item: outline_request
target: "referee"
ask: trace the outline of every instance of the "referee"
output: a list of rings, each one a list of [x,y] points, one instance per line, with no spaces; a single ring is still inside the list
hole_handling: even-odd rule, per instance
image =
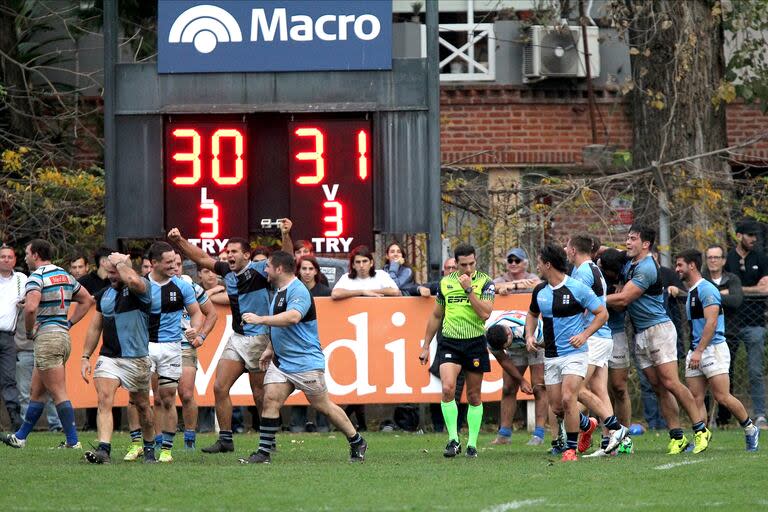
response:
[[[426,365],[429,357],[429,346],[438,329],[442,329],[442,337],[438,345],[436,356],[442,384],[441,408],[450,439],[444,451],[444,457],[454,457],[462,452],[457,430],[458,408],[455,399],[455,389],[458,376],[463,369],[466,377],[466,389],[469,406],[467,416],[469,434],[466,457],[477,458],[477,440],[482,421],[483,411],[481,399],[481,386],[484,373],[490,371],[490,362],[485,337],[485,322],[492,312],[495,288],[490,276],[477,270],[475,250],[471,245],[461,244],[455,250],[455,258],[459,270],[444,277],[440,282],[435,308],[427,323],[424,346],[419,358],[422,365]]]

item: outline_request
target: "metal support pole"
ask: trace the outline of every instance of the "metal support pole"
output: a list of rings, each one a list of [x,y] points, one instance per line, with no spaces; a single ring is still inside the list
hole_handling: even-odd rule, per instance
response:
[[[426,5],[426,22],[427,72],[428,136],[428,166],[429,184],[428,199],[430,207],[428,252],[429,270],[430,279],[436,279],[440,277],[442,230],[441,197],[440,127],[440,96],[439,51],[438,0],[427,0]]]
[[[116,161],[116,151],[115,100],[116,86],[115,67],[118,61],[118,44],[117,40],[118,28],[118,0],[107,0],[103,3],[104,71],[104,91],[103,95],[104,107],[104,154],[105,190],[106,244],[110,247],[117,248],[117,234],[116,203],[117,195],[115,175]]]
[[[662,266],[671,267],[671,256],[670,252],[671,236],[670,220],[671,214],[669,207],[668,194],[664,178],[661,170],[658,165],[654,165],[654,173],[658,188],[659,226],[659,231],[658,244],[660,256],[660,263]]]

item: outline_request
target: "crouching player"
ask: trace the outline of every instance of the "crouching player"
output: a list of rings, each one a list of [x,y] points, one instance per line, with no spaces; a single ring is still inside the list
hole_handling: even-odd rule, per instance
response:
[[[259,449],[246,459],[238,459],[245,464],[270,463],[276,434],[280,427],[280,408],[295,389],[302,391],[311,405],[319,412],[326,415],[334,426],[345,434],[350,444],[350,462],[363,462],[368,445],[339,406],[330,401],[324,377],[325,359],[320,345],[314,301],[305,285],[295,275],[296,264],[292,254],[277,250],[269,259],[266,268],[268,278],[276,290],[270,305],[271,316],[259,316],[253,313],[244,313],[242,317],[244,323],[269,326],[271,333],[271,345],[260,358],[260,366],[267,371],[264,378],[264,396],[261,416]]]
[[[588,351],[587,340],[609,319],[606,307],[591,289],[582,283],[566,275],[567,261],[565,251],[560,247],[548,243],[540,252],[537,264],[537,270],[546,283],[542,283],[534,289],[525,327],[526,341],[529,352],[538,348],[535,335],[538,319],[542,316],[545,347],[545,383],[550,405],[557,416],[565,419],[567,445],[562,461],[575,461],[580,425],[585,417],[580,418],[578,395],[582,391],[588,365]],[[628,433],[628,429],[620,424],[613,415],[603,421],[611,433],[606,452],[614,451]],[[587,327],[583,326],[583,313],[586,308],[595,315]],[[603,405],[596,396],[594,401],[599,405]]]
[[[684,251],[676,257],[676,271],[690,289],[686,301],[686,311],[691,327],[691,346],[687,356],[685,374],[687,386],[691,391],[702,417],[707,417],[704,401],[707,385],[711,387],[715,400],[729,409],[745,431],[746,451],[758,451],[759,429],[754,425],[742,403],[730,393],[730,381],[729,376],[730,354],[725,337],[725,324],[720,293],[716,286],[701,277],[702,256],[699,251],[693,249]],[[692,452],[697,453],[704,450],[696,446]]]
[[[492,444],[507,444],[511,435],[512,422],[516,408],[516,395],[519,388],[526,394],[533,394],[535,398],[535,429],[532,437],[527,444],[534,446],[543,443],[548,408],[544,378],[544,350],[539,345],[534,353],[527,351],[524,330],[526,319],[526,312],[513,310],[504,312],[494,320],[486,330],[486,339],[490,350],[504,370],[504,387],[509,383],[509,387],[503,394],[501,404],[500,423],[497,437]],[[540,320],[535,332],[536,340],[544,341]],[[526,369],[530,369],[531,385],[522,376]]]
[[[96,311],[87,332],[81,364],[81,374],[86,383],[92,371],[90,357],[98,344],[99,338],[103,333],[103,342],[93,376],[98,398],[98,410],[97,423],[99,444],[95,451],[89,451],[84,454],[87,461],[96,464],[111,463],[111,440],[113,429],[112,407],[116,391],[121,385],[129,392],[130,402],[138,410],[143,436],[144,462],[156,463],[154,452],[153,414],[149,404],[149,390],[151,370],[149,355],[149,318],[152,300],[150,280],[138,275],[131,267],[130,256],[113,252],[108,258],[107,273],[110,285],[96,295]]]

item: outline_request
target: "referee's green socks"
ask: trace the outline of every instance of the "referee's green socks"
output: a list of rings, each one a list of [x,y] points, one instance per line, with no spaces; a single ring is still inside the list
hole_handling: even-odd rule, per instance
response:
[[[479,405],[474,406],[470,404],[467,413],[467,421],[469,434],[467,446],[477,447],[477,441],[482,423],[483,413],[483,406],[481,402]]]
[[[455,400],[448,402],[441,402],[441,408],[444,420],[449,436],[449,440],[459,441],[457,425],[458,419],[458,407]]]

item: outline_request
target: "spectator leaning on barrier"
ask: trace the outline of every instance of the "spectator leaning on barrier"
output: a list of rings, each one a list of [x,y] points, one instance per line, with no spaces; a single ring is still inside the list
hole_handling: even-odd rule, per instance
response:
[[[736,228],[737,245],[727,253],[725,270],[733,273],[740,277],[745,298],[743,305],[734,316],[731,324],[733,335],[731,339],[734,360],[739,343],[743,343],[747,352],[748,371],[755,424],[762,429],[768,429],[768,421],[765,416],[765,390],[763,370],[764,364],[764,346],[766,334],[765,315],[766,307],[764,294],[768,294],[768,259],[765,254],[757,250],[756,243],[761,227],[759,223],[747,220],[739,223]]]
[[[427,297],[437,295],[439,288],[440,280],[427,282],[421,285],[417,285],[410,293],[414,296],[418,296]],[[443,276],[446,276],[458,269],[455,258],[452,257],[445,260],[443,264]]]
[[[354,248],[350,255],[350,272],[342,276],[332,291],[331,297],[336,300],[360,296],[377,297],[386,296],[400,296],[401,293],[397,285],[387,273],[382,270],[376,270],[372,252],[367,246],[360,245]]]
[[[506,255],[507,268],[507,272],[493,280],[498,294],[505,295],[518,290],[530,290],[542,280],[535,274],[528,272],[528,257],[526,252],[521,248],[516,247],[509,250]]]
[[[416,287],[412,270],[405,260],[407,256],[405,252],[397,242],[392,242],[387,246],[386,253],[386,260],[383,269],[393,280],[404,295],[409,295],[411,290]]]

